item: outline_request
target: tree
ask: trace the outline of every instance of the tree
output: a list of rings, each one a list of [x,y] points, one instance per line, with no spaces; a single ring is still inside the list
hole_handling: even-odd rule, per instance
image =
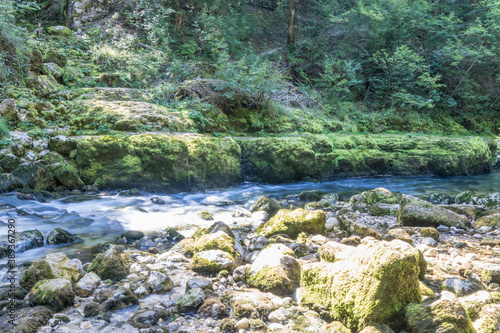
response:
[[[288,22],[288,26],[287,43],[288,46],[293,45],[295,41],[295,8],[296,0],[289,0]]]

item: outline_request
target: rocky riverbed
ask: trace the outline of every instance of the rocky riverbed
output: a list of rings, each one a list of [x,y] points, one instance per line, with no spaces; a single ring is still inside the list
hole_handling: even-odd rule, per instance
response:
[[[163,228],[153,231],[128,230],[91,249],[82,247],[79,252],[65,250],[83,242],[81,234],[75,236],[63,226],[47,234],[36,230],[23,232],[18,239],[19,252],[54,247],[44,256],[26,261],[18,266],[19,279],[15,294],[16,327],[9,324],[9,285],[4,285],[0,292],[2,331],[22,332],[270,332],[497,332],[500,328],[500,234],[497,229],[500,224],[500,194],[476,195],[468,191],[451,195],[438,192],[422,198],[378,188],[349,196],[313,190],[271,198],[264,195],[251,205],[227,206],[217,212],[199,211],[196,215],[205,221],[205,227]],[[169,205],[159,197],[151,197],[151,205]]]

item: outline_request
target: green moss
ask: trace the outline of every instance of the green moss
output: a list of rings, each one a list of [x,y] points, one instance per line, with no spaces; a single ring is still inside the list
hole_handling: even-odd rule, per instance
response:
[[[437,241],[439,240],[439,232],[434,228],[423,228],[419,230],[420,235],[424,237],[430,237]]]
[[[290,295],[294,288],[298,286],[296,283],[300,278],[300,269],[294,273],[299,275],[295,277],[295,278],[289,275],[289,274],[284,268],[280,266],[274,267],[266,267],[260,270],[257,274],[253,275],[248,275],[246,280],[249,285],[258,289],[264,292],[270,292],[279,295]]]
[[[325,226],[326,220],[326,214],[322,211],[312,211],[299,208],[293,211],[287,210],[281,210],[267,222],[264,225],[258,232],[266,237],[278,234],[285,234],[291,237],[295,238],[302,232],[313,234],[325,234],[326,232]]]
[[[221,271],[222,269],[221,265],[216,263],[217,262],[206,260],[208,259],[197,257],[199,256],[194,255],[191,265],[191,269],[195,272],[207,274],[217,273]]]
[[[484,216],[480,218],[474,223],[474,227],[477,229],[483,227],[481,226],[496,227],[500,226],[500,214],[494,214],[492,215]]]
[[[203,219],[209,221],[214,219],[211,213],[207,211],[200,211],[202,212],[198,212],[197,215],[201,217]]]
[[[216,233],[205,234],[200,237],[196,240],[192,246],[192,250],[194,253],[203,251],[212,250],[221,250],[229,253],[234,256],[239,256],[238,252],[235,249],[234,244],[234,240],[228,235],[224,232],[220,231]]]

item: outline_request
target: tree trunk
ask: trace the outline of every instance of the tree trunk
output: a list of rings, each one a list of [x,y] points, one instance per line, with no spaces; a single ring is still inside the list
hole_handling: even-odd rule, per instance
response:
[[[180,30],[179,29],[182,23],[182,17],[180,13],[180,0],[173,0],[173,6],[175,11],[174,26],[176,30]]]
[[[289,9],[288,28],[287,45],[293,45],[295,40],[294,32],[295,24],[295,8],[296,0],[289,0]]]
[[[68,27],[70,27],[71,23],[71,19],[72,15],[71,10],[72,0],[66,0],[66,16],[65,25]]]

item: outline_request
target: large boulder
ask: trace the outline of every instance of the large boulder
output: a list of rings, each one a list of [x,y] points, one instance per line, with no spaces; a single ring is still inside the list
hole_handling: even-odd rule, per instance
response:
[[[48,148],[50,151],[54,151],[58,153],[63,156],[69,156],[70,152],[76,149],[76,142],[73,138],[69,138],[65,136],[62,135],[58,135],[49,139],[48,144]]]
[[[142,188],[152,191],[167,192],[180,191],[197,191],[209,188],[227,186],[241,180],[240,159],[240,150],[235,141],[229,138],[215,138],[197,135],[139,134],[128,136],[99,136],[79,138],[77,145],[76,163],[81,179],[87,184],[94,184],[101,188]]]
[[[220,250],[208,250],[195,253],[192,260],[191,269],[196,272],[206,274],[215,273],[219,272],[223,270],[232,271],[235,267],[235,261],[232,255],[224,251]]]
[[[411,333],[434,333],[438,332],[469,333],[476,333],[471,321],[466,311],[460,302],[452,296],[446,295],[447,296],[430,303],[414,304],[409,304],[405,310],[408,326]]]
[[[247,283],[251,286],[266,292],[271,292],[278,295],[290,295],[300,283],[300,266],[295,258],[294,251],[282,244],[272,244],[261,251],[250,267],[247,276]]]
[[[17,177],[11,174],[7,173],[3,173],[1,174],[0,175],[0,193],[9,192],[17,188],[20,188],[24,186],[23,182]]]
[[[16,242],[15,247],[17,252],[23,252],[35,248],[42,247],[44,244],[44,238],[42,234],[39,230],[27,230],[16,234]]]
[[[394,204],[398,204],[400,199],[400,195],[398,195],[384,188],[376,188],[376,189],[365,191],[360,194],[351,197],[349,202],[352,206],[358,203],[370,204],[377,203]]]
[[[390,242],[376,240],[372,238],[365,238],[362,243],[346,259],[330,263],[323,262],[307,264],[302,267],[301,285],[302,290],[300,303],[319,311],[323,316],[340,321],[352,330],[360,330],[369,323],[390,324],[402,324],[398,321],[402,317],[405,306],[411,303],[420,303],[422,298],[419,283],[419,278],[426,265],[420,252],[408,244],[399,240],[394,240]]]
[[[463,228],[469,224],[469,222],[467,218],[452,211],[432,204],[426,201],[407,195],[403,195],[400,204],[399,212],[397,213],[398,223],[403,226],[427,226],[436,227],[440,225],[451,227],[451,226]]]
[[[122,255],[117,246],[113,246],[105,252],[97,255],[90,265],[87,270],[89,272],[95,271],[97,275],[103,279],[110,279],[115,281],[120,280],[128,275],[129,269],[128,263]]]
[[[234,256],[238,256],[239,255],[235,248],[235,243],[234,239],[225,232],[221,230],[211,233],[205,234],[196,239],[192,247],[192,250],[194,253],[203,251],[212,250],[221,250],[229,253]]]
[[[83,271],[82,268],[82,263],[77,259],[69,260],[65,253],[57,252],[58,253],[53,253],[34,261],[32,265],[20,276],[19,284],[23,287],[29,289],[39,281],[41,280],[63,278],[75,283],[79,280]]]
[[[11,173],[18,178],[23,183],[24,187],[31,188],[37,191],[43,190],[47,190],[52,184],[54,180],[54,176],[51,170],[48,166],[41,162],[28,162],[18,165]]]
[[[5,120],[13,123],[17,123],[18,119],[18,108],[16,103],[14,99],[6,99],[0,103],[0,114]]]
[[[297,237],[299,233],[304,232],[312,234],[325,234],[326,232],[325,226],[326,220],[326,214],[320,210],[313,211],[300,208],[299,209],[291,210],[282,209],[274,216],[260,229],[259,233],[264,236],[267,237],[278,234],[285,234],[293,238]]]
[[[475,321],[473,325],[476,330],[481,333],[489,333],[500,332],[500,304],[489,304],[482,307],[479,313],[479,318]]]
[[[36,306],[32,307],[28,307],[17,309],[16,313],[15,326],[11,324],[12,319],[8,313],[0,317],[0,332],[13,332],[34,333],[38,332],[39,327],[46,325],[53,315],[51,310],[44,306]]]
[[[71,282],[67,279],[59,278],[57,279],[43,280],[36,283],[27,297],[30,301],[36,305],[43,305],[55,311],[60,311],[69,306],[73,305],[75,295],[73,291]]]
[[[63,88],[52,76],[44,75],[39,75],[41,76],[29,77],[26,80],[26,86],[32,90],[33,90],[34,94],[41,97],[47,97],[52,94]]]

